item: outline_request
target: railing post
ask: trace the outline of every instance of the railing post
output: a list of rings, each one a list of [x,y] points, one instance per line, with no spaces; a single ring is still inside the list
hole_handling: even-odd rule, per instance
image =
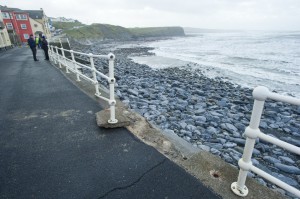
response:
[[[53,61],[53,56],[52,51],[53,53],[52,49],[52,45],[49,45],[49,53],[48,51],[49,55],[50,61]]]
[[[56,58],[57,60],[56,55],[54,50],[54,46],[50,46],[52,47],[52,53],[53,59],[55,64],[57,64],[57,61]]]
[[[93,78],[95,87],[95,95],[98,96],[100,95],[98,82],[96,74],[96,69],[94,63],[93,54],[91,53],[89,53],[90,63],[91,65]]]
[[[68,38],[67,37],[67,41],[70,48],[71,48],[70,43]]]
[[[66,73],[70,73],[68,69],[68,65],[66,59],[63,47],[61,49],[64,61],[66,69]]]
[[[115,108],[116,102],[114,94],[114,87],[115,83],[114,72],[114,64],[115,56],[111,53],[108,55],[109,59],[109,82],[110,98],[109,102],[110,108],[110,118],[107,122],[113,124],[118,122],[118,121],[115,117]]]
[[[59,40],[60,43],[62,49],[63,48],[62,43],[60,37]]]
[[[56,46],[55,45],[57,57],[57,60],[59,64],[59,68],[62,68],[59,55],[58,51],[58,47]]]
[[[247,196],[248,192],[248,188],[245,185],[247,174],[249,170],[250,170],[252,166],[252,162],[251,159],[255,143],[256,137],[257,139],[259,132],[260,134],[259,126],[262,113],[264,107],[264,103],[266,99],[269,92],[269,90],[265,87],[261,87],[254,88],[253,95],[254,99],[255,99],[251,117],[249,126],[245,129],[246,142],[243,154],[243,156],[238,162],[240,169],[237,182],[232,182],[231,187],[232,191],[237,195],[242,196]]]
[[[77,68],[76,61],[74,55],[74,51],[72,50],[70,50],[71,55],[72,59],[72,62],[74,66],[75,72],[76,70],[76,74],[77,80],[75,81],[81,81],[79,77],[79,73]]]

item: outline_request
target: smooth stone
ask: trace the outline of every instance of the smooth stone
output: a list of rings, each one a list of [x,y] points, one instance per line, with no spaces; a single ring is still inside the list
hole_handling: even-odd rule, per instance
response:
[[[275,163],[274,166],[282,171],[287,172],[285,173],[295,174],[299,175],[300,173],[300,169],[294,166],[291,166],[280,163]]]
[[[279,163],[281,163],[281,161],[273,157],[269,156],[264,156],[263,159],[268,162],[272,164]]]
[[[226,143],[226,139],[221,138],[217,138],[217,139],[221,144],[225,144]]]
[[[194,126],[189,124],[189,125],[186,126],[186,129],[189,131],[194,132],[197,128]]]
[[[219,143],[207,143],[207,145],[208,145],[212,148],[218,149],[219,150],[223,148],[223,145]]]
[[[206,117],[204,116],[193,116],[193,119],[199,122],[203,123],[207,121]]]
[[[284,175],[273,172],[272,175],[277,178],[286,183],[292,186],[298,186],[298,182],[295,180],[289,177],[285,176]]]
[[[186,136],[192,137],[192,132],[191,132],[184,130],[180,130],[180,134],[181,133],[184,135],[188,135]]]
[[[233,138],[230,140],[238,145],[243,146],[244,146],[246,141],[245,139],[239,138]]]
[[[294,139],[290,137],[280,137],[280,139],[294,145],[300,147],[300,140]]]
[[[259,126],[264,129],[267,129],[268,127],[267,123],[263,121],[261,121]]]
[[[220,155],[222,153],[220,151],[214,148],[212,148],[211,147],[210,152],[215,155]]]
[[[228,148],[232,148],[238,145],[236,143],[228,142],[224,144],[223,147]]]
[[[230,155],[226,154],[225,154],[223,155],[222,156],[222,157],[225,161],[229,163],[233,163],[233,159]]]
[[[255,166],[259,165],[259,161],[255,159],[251,159],[252,164]]]
[[[261,178],[257,178],[258,183],[264,186],[267,186],[267,183]]]
[[[205,151],[209,152],[210,151],[210,147],[206,145],[198,145],[198,147]]]
[[[218,133],[217,129],[211,126],[207,128],[206,131],[207,133],[212,134],[217,134]]]
[[[224,129],[228,130],[230,132],[237,132],[238,130],[235,126],[229,123],[225,123],[221,124],[221,127]]]
[[[137,96],[138,96],[138,91],[137,90],[129,89],[128,88],[127,92],[132,95]]]
[[[296,162],[291,159],[291,158],[284,156],[279,156],[279,159],[284,162],[288,163],[293,164]]]
[[[179,122],[180,127],[183,129],[185,129],[187,125],[184,121],[180,121],[182,122]]]

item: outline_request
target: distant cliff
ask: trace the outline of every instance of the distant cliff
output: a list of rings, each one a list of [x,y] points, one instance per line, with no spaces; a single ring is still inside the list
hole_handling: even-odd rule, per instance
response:
[[[166,37],[181,36],[185,36],[183,28],[179,27],[160,27],[138,28],[126,28],[119,26],[112,25],[106,24],[95,24],[87,25],[74,23],[72,27],[72,23],[53,23],[53,26],[63,30],[63,32],[67,34],[67,36],[81,43],[88,43],[86,44],[93,43],[98,41],[107,40],[127,40],[144,38],[151,37]]]

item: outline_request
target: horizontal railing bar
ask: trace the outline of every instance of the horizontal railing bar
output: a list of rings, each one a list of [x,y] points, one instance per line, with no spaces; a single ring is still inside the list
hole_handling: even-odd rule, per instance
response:
[[[269,93],[267,94],[269,95],[267,95],[269,99],[272,99],[278,101],[289,103],[291,104],[300,106],[300,99],[294,98],[295,97],[285,96],[275,93],[271,92]]]
[[[99,83],[97,82],[96,82],[92,79],[88,77],[83,74],[79,73],[80,76],[85,79],[92,82],[94,84]]]
[[[108,80],[109,80],[109,77],[100,72],[96,70],[95,72],[100,76],[105,79]]]
[[[109,102],[109,99],[104,97],[100,95],[94,95],[96,96],[108,102]]]
[[[284,182],[267,173],[260,169],[252,165],[250,168],[251,171],[261,176],[271,182],[288,191],[294,194],[299,197],[300,197],[300,191]]]
[[[102,58],[109,59],[109,56],[107,55],[96,55],[87,53],[77,52],[79,51],[74,51],[66,49],[62,48],[64,47],[59,47],[56,49],[63,50],[68,52],[72,52],[71,51],[75,54],[77,54],[84,55],[90,57],[91,56],[97,58]],[[55,46],[52,47],[57,48]]]
[[[279,139],[265,134],[261,132],[258,135],[259,138],[266,141],[276,145],[285,149],[289,151],[298,154],[296,155],[300,155],[300,147],[295,146]]]
[[[82,67],[89,69],[91,72],[93,69],[91,67],[78,62],[75,63],[75,64]],[[109,80],[109,77],[100,72],[96,70],[95,72],[100,76],[105,79],[108,80]],[[73,61],[65,57],[61,56],[60,57],[67,60],[68,60],[72,62]],[[65,63],[64,64],[63,60],[59,60],[60,63],[64,65]],[[73,72],[77,73],[76,72],[72,70],[72,72]]]
[[[277,178],[269,174],[264,171],[259,169],[248,162],[251,162],[251,158],[255,144],[255,139],[258,138],[287,150],[296,154],[300,156],[300,147],[294,145],[271,136],[267,135],[260,131],[259,126],[261,119],[265,101],[266,99],[270,99],[291,104],[300,106],[300,99],[294,98],[296,97],[285,96],[269,91],[269,89],[263,86],[257,86],[253,91],[254,103],[251,115],[250,124],[245,130],[246,140],[246,144],[244,149],[243,156],[239,161],[239,165],[240,169],[237,182],[233,182],[231,186],[232,191],[237,195],[242,196],[247,196],[248,190],[245,184],[248,171],[250,170],[284,189],[300,197],[300,191]]]
[[[91,67],[90,67],[79,62],[76,62],[77,65],[87,68],[91,70],[92,70]]]
[[[109,59],[109,56],[107,55],[91,55],[96,58],[100,58]]]
[[[92,79],[81,73],[77,73],[78,75],[87,80],[95,84],[95,83],[99,83],[97,82],[96,82]],[[69,67],[69,71],[70,70],[74,73],[76,74],[76,70],[72,69],[74,68]]]

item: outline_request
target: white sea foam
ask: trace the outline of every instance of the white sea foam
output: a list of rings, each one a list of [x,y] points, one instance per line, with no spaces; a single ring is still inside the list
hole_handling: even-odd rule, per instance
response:
[[[196,63],[203,73],[210,77],[214,77],[218,76],[227,78],[234,83],[252,88],[258,85],[263,85],[268,87],[272,90],[282,93],[289,93],[300,98],[300,32],[235,32],[231,33],[202,33],[192,37],[184,37],[147,43],[146,46],[151,47],[155,47],[153,51],[157,57],[133,57],[134,61],[148,65],[154,68],[163,68],[168,67],[181,66],[189,62]]]

